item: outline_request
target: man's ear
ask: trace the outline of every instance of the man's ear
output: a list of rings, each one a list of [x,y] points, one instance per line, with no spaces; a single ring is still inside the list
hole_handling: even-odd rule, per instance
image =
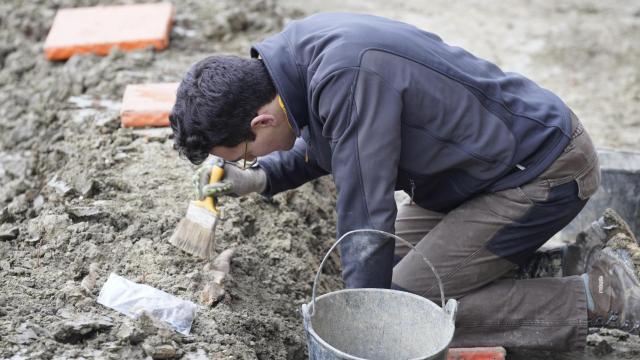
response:
[[[266,114],[260,114],[255,117],[251,120],[251,128],[263,127],[270,126],[276,126],[278,121],[273,115],[268,114],[264,113]]]

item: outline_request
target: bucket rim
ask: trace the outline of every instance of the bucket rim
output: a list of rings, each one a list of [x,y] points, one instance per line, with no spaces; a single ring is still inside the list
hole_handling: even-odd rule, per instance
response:
[[[440,306],[433,301],[427,298],[410,292],[393,289],[379,288],[348,288],[346,289],[342,289],[330,292],[316,297],[316,302],[319,300],[334,294],[349,292],[378,292],[393,293],[414,298],[421,301],[425,301],[436,308],[446,316],[451,319],[451,315],[447,313],[447,309]],[[312,301],[309,301],[308,306],[312,304]]]
[[[444,347],[430,354],[421,355],[423,356],[402,360],[420,360],[433,357],[447,350],[455,332],[455,318],[449,314],[447,308],[443,308],[439,306],[434,302],[426,298],[409,292],[391,289],[377,288],[351,288],[349,289],[343,289],[331,292],[318,296],[315,300],[317,301],[335,294],[349,292],[379,292],[394,293],[414,298],[421,301],[425,301],[431,306],[439,310],[440,313],[448,319],[452,326],[452,330]],[[327,342],[316,333],[312,325],[312,316],[310,316],[309,311],[314,301],[308,303],[302,304],[302,314],[305,321],[305,331],[323,346],[333,352],[337,355],[343,357],[347,360],[369,360],[369,359],[357,357],[344,352],[336,348]]]

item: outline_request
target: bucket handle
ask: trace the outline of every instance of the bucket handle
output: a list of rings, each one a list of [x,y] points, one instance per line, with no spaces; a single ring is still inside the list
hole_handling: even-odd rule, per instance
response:
[[[452,317],[455,316],[456,309],[457,307],[454,300],[451,305],[450,303],[445,306],[445,299],[442,281],[431,262],[425,257],[423,253],[418,250],[408,241],[397,236],[397,235],[378,230],[370,229],[356,229],[348,232],[342,235],[330,248],[325,255],[317,271],[314,281],[312,293],[312,299],[311,308],[309,313],[309,317],[313,316],[315,312],[316,292],[317,285],[322,269],[330,254],[345,237],[351,234],[361,232],[371,232],[393,237],[394,238],[409,246],[414,251],[421,256],[423,260],[434,274],[439,287],[443,311],[450,313]]]

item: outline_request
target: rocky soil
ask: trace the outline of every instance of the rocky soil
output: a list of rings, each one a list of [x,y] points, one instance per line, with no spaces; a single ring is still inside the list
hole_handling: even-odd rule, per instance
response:
[[[190,64],[211,53],[247,54],[249,44],[279,30],[288,20],[318,10],[358,10],[389,16],[417,24],[498,63],[506,69],[524,72],[561,95],[584,120],[598,145],[637,148],[640,122],[640,5],[633,1],[591,2],[485,2],[351,1],[309,3],[301,12],[298,2],[263,0],[178,0],[170,48],[157,53],[149,49],[128,53],[113,51],[107,57],[77,56],[65,62],[48,62],[43,56],[41,48],[57,8],[112,3],[94,0],[11,0],[0,3],[0,359],[55,359],[78,358],[116,359],[167,358],[202,359],[305,359],[306,346],[298,308],[309,299],[314,272],[335,234],[334,190],[328,177],[268,200],[255,196],[223,200],[226,215],[217,232],[217,249],[234,249],[230,275],[223,281],[227,294],[208,305],[201,303],[200,293],[206,284],[211,265],[175,250],[167,241],[187,207],[192,166],[177,157],[167,133],[148,133],[119,128],[118,110],[125,86],[130,83],[178,81]],[[96,303],[97,294],[111,272],[200,304],[190,336],[182,336],[147,315],[134,320]],[[547,354],[544,358],[637,358],[640,354],[639,338],[613,330],[591,335],[585,354]],[[340,287],[338,258],[334,255],[321,285],[323,291]]]
[[[226,295],[210,306],[201,305],[189,336],[182,336],[147,316],[134,321],[96,303],[97,294],[111,271],[200,304],[200,293],[206,285],[206,264],[176,250],[167,242],[179,219],[183,217],[191,194],[190,183],[192,167],[174,151],[166,133],[148,134],[119,128],[118,108],[125,86],[130,83],[177,81],[192,62],[215,52],[247,54],[249,44],[278,29],[297,12],[282,9],[271,1],[185,1],[178,7],[169,50],[160,52],[149,50],[126,53],[114,51],[107,57],[77,56],[65,62],[53,63],[44,60],[41,47],[58,6],[94,5],[98,1],[17,1],[0,5],[0,185],[0,358],[107,358],[120,359],[180,357],[190,359],[303,359],[306,349],[298,307],[309,298],[311,281],[324,250],[330,245],[334,234],[333,191],[328,178],[268,201],[257,196],[224,200],[226,219],[218,228],[217,247],[221,250],[235,248],[230,277],[225,279]],[[335,260],[327,275],[337,288],[337,264]]]

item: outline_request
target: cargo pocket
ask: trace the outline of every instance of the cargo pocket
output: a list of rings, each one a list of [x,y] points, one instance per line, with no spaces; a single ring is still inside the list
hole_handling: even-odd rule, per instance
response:
[[[597,190],[600,184],[601,176],[600,167],[598,161],[594,161],[594,163],[589,170],[585,171],[576,178],[578,189],[578,195],[581,200],[585,200],[591,197]]]

